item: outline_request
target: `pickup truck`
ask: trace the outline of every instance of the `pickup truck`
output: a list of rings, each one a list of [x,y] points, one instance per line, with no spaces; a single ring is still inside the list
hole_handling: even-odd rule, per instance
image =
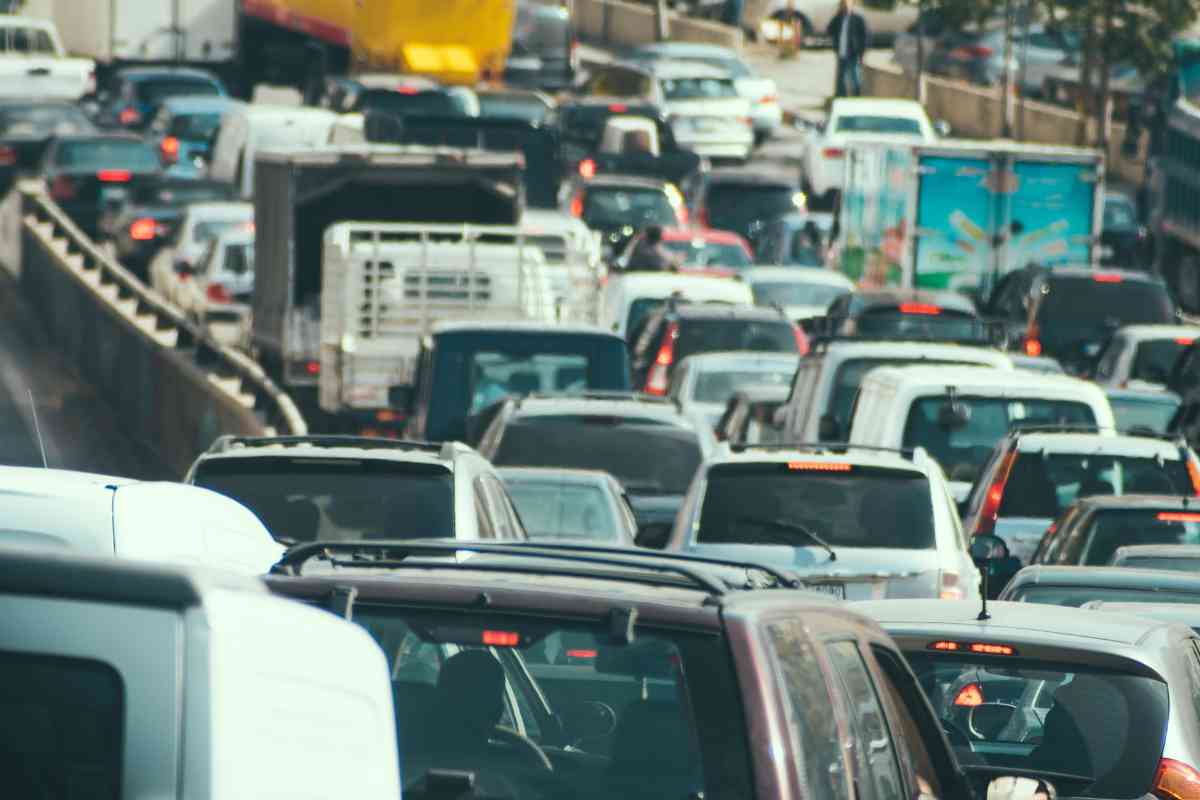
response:
[[[91,59],[67,57],[54,22],[25,17],[0,15],[0,98],[21,97],[76,100],[93,93],[96,87],[95,64]]]

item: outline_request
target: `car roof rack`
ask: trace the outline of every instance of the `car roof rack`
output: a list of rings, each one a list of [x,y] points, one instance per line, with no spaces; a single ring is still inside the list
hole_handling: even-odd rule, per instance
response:
[[[539,564],[538,571],[566,577],[588,577],[655,585],[678,586],[681,581],[716,598],[739,589],[703,570],[703,566],[718,566],[756,571],[771,576],[781,587],[800,588],[802,583],[796,576],[758,563],[617,548],[599,546],[529,543],[504,543],[427,539],[419,540],[382,540],[351,542],[312,542],[291,547],[269,571],[275,575],[300,576],[303,565],[312,559],[323,559],[344,567],[430,569],[429,562],[407,563],[409,556],[453,556],[464,551],[480,554],[555,561],[558,565]],[[437,564],[437,568],[528,574],[530,567],[511,561],[485,561],[450,558]],[[587,567],[623,567],[641,574],[589,570]],[[347,560],[338,560],[337,554],[346,554]]]
[[[786,451],[791,450],[816,453],[842,453],[853,450],[896,454],[908,460],[913,460],[918,450],[924,452],[922,447],[898,448],[842,442],[763,443],[757,444],[735,443],[721,442],[733,453],[740,453],[752,451]]]
[[[222,435],[215,440],[208,450],[209,454],[226,453],[236,449],[275,446],[303,446],[333,448],[340,447],[380,450],[428,452],[446,458],[452,457],[456,450],[468,448],[460,442],[431,442],[427,441],[339,435],[324,435],[250,436]]]

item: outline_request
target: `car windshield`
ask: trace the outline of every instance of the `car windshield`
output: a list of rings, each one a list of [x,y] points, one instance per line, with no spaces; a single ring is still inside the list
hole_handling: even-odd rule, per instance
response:
[[[92,131],[93,125],[80,109],[71,105],[44,105],[40,106],[6,107],[0,111],[0,137],[48,137],[54,135],[67,135]]]
[[[705,370],[698,375],[694,386],[692,399],[696,402],[726,404],[735,392],[747,386],[789,385],[796,369],[794,364],[789,366],[779,365],[761,365],[749,370],[743,367]]]
[[[1109,397],[1118,429],[1131,430],[1138,428],[1145,428],[1158,433],[1166,433],[1180,405],[1179,397],[1172,395],[1164,394],[1160,397]]]
[[[695,542],[701,544],[772,545],[794,547],[812,547],[818,543],[810,536],[789,526],[800,526],[834,547],[925,549],[934,547],[932,506],[929,480],[920,473],[904,470],[798,461],[794,462],[714,465],[709,471]]]
[[[373,636],[385,654],[394,686],[400,766],[405,792],[421,792],[432,769],[473,776],[475,793],[483,797],[533,797],[556,800],[578,797],[581,785],[609,797],[708,798],[734,800],[754,794],[749,772],[749,732],[743,729],[738,688],[727,643],[720,636],[678,629],[659,629],[640,622],[632,644],[613,636],[610,624],[564,621],[550,612],[503,615],[472,609],[391,608],[359,602],[353,619]],[[725,736],[700,735],[706,731],[723,731]]]
[[[1052,780],[1061,796],[1125,799],[1142,797],[1153,781],[1161,757],[1168,719],[1168,686],[1161,680],[1141,674],[1088,668],[1076,662],[1036,661],[1020,658],[1021,647],[1017,644],[1015,656],[974,657],[912,649],[904,654],[966,770],[977,764],[1062,774]]]
[[[684,493],[702,458],[698,434],[693,429],[663,424],[630,424],[618,416],[597,416],[574,420],[562,420],[530,416],[522,418],[506,427],[493,460],[497,466],[537,466],[600,470],[609,472],[631,492],[679,495]]]
[[[1193,490],[1185,462],[1178,458],[1166,460],[1152,457],[1137,457],[1089,453],[1048,453],[1043,450],[1019,452],[1005,485],[999,511],[999,517],[1055,518],[1078,498],[1101,495],[1142,494],[1190,495]]]
[[[278,542],[347,541],[370,539],[405,539],[453,536],[453,475],[445,466],[396,462],[383,459],[278,457],[213,458],[198,465],[193,483],[231,497],[252,510]]]
[[[530,538],[547,539],[606,541],[612,543],[625,543],[618,540],[618,527],[608,495],[601,486],[573,482],[555,481],[551,479],[513,479],[505,476],[505,483]]]
[[[838,117],[834,126],[834,130],[839,133],[907,134],[920,136],[923,132],[919,120],[903,117],[893,117],[873,115],[848,115]]]
[[[1057,277],[1048,284],[1049,290],[1039,308],[1038,317],[1044,327],[1057,325],[1076,326],[1080,325],[1116,327],[1133,324],[1170,324],[1175,322],[1174,307],[1165,287],[1158,284],[1132,280],[1109,281],[1083,277]]]
[[[47,31],[37,28],[6,25],[0,31],[0,53],[31,54],[38,54],[55,57],[56,53],[53,40]],[[14,9],[7,13],[17,13]]]
[[[1175,556],[1131,556],[1123,558],[1114,559],[1113,565],[1134,568],[1192,572],[1200,572],[1200,558]]]
[[[735,269],[741,269],[751,266],[752,260],[742,245],[735,243],[706,242],[701,238],[686,240],[664,240],[663,245],[672,252],[682,255],[686,266],[701,267],[725,267]]]
[[[515,354],[492,351],[480,351],[473,354],[472,359],[470,391],[473,395],[469,413],[475,413],[510,395],[524,395],[539,392],[557,392],[576,391],[587,387],[588,356],[584,354]]]
[[[868,310],[853,320],[853,331],[858,335],[876,338],[890,338],[932,340],[974,340],[980,336],[981,330],[976,317],[972,314],[948,310],[922,303],[912,303],[899,306]]]
[[[1110,563],[1118,547],[1129,545],[1175,544],[1200,544],[1200,513],[1175,510],[1138,509],[1101,510],[1093,514],[1085,529],[1070,537],[1065,546],[1061,561],[1065,563],[1088,565],[1104,565]]]
[[[1136,228],[1137,224],[1136,215],[1132,204],[1122,199],[1106,198],[1104,203],[1103,218],[1103,230],[1127,230]]]
[[[670,226],[677,223],[676,212],[664,191],[650,188],[645,189],[625,188],[592,187],[587,191],[582,218],[590,228],[618,228],[627,226],[634,229],[640,229],[651,225]]]
[[[177,96],[218,96],[222,94],[220,86],[209,80],[201,79],[173,78],[160,78],[138,81],[135,85],[135,92],[138,102],[147,105],[159,105],[165,98]]]
[[[88,170],[121,169],[140,171],[157,171],[160,165],[156,152],[146,143],[140,140],[122,139],[95,139],[85,140],[64,141],[58,146],[55,157],[56,164],[62,168]]]
[[[176,115],[172,120],[169,130],[169,134],[183,140],[205,142],[209,140],[221,124],[221,113],[206,113],[193,113]]]
[[[1062,424],[1093,425],[1097,422],[1089,405],[1079,402],[1049,400],[1033,397],[1021,399],[939,395],[923,397],[915,401],[910,408],[903,434],[903,447],[923,447],[937,460],[952,481],[973,482],[998,443],[1014,424]]]
[[[1076,607],[1094,601],[1127,603],[1126,602],[1185,604],[1200,604],[1200,586],[1194,592],[1170,590],[1155,585],[1133,588],[1102,586],[1029,584],[1015,587],[1011,593],[1005,593],[1004,599],[1019,602]]]
[[[747,221],[771,219],[804,207],[803,195],[795,187],[788,185],[741,183],[717,183],[709,189],[705,203],[710,225],[716,229],[739,231]]]
[[[675,345],[674,356],[678,361],[697,353],[742,351],[798,353],[798,346],[795,330],[791,323],[781,318],[777,320],[711,319],[688,319],[680,325]]]
[[[925,360],[914,357],[908,358],[852,358],[845,361],[838,367],[834,379],[833,389],[827,405],[822,413],[832,415],[838,422],[844,432],[848,432],[847,427],[850,421],[850,413],[864,377],[870,370],[880,366],[900,366],[914,364],[929,365],[963,363],[933,360]]]
[[[768,280],[754,282],[751,286],[756,304],[766,306],[812,306],[826,308],[836,299],[849,293],[848,288],[820,283],[807,283],[802,280]]]
[[[1192,335],[1143,341],[1137,345],[1129,379],[1165,384],[1169,378],[1172,369],[1180,354],[1191,345],[1194,339]]]
[[[662,79],[661,85],[664,96],[669,101],[715,99],[732,98],[737,96],[736,89],[732,80],[727,78],[695,77],[688,78]]]

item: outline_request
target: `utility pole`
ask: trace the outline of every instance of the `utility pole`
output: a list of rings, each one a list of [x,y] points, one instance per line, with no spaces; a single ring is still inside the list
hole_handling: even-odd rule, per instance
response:
[[[1012,29],[1013,25],[1013,5],[1012,0],[1006,0],[1005,7],[1004,42],[1002,97],[1001,107],[1002,111],[1001,138],[1011,139],[1013,135],[1013,111],[1012,94],[1014,86]]]
[[[924,62],[925,61],[924,42],[926,19],[925,0],[919,0],[918,5],[916,55],[916,98],[918,103],[924,105],[926,92],[925,87]]]
[[[667,4],[667,0],[657,0],[656,5],[656,32],[658,41],[666,41],[669,37],[669,13]]]

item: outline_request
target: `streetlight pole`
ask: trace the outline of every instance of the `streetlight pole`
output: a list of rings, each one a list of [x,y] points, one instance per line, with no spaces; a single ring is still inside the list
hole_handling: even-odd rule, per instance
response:
[[[1012,0],[1006,0],[1005,7],[1004,43],[1002,93],[1001,107],[1002,111],[1001,138],[1010,139],[1013,135],[1011,94],[1013,87],[1012,61],[1013,55],[1012,39],[1013,7]]]
[[[925,100],[925,88],[924,63],[925,59],[924,46],[924,38],[926,21],[925,0],[919,0],[918,5],[916,53],[916,100],[924,106]]]

